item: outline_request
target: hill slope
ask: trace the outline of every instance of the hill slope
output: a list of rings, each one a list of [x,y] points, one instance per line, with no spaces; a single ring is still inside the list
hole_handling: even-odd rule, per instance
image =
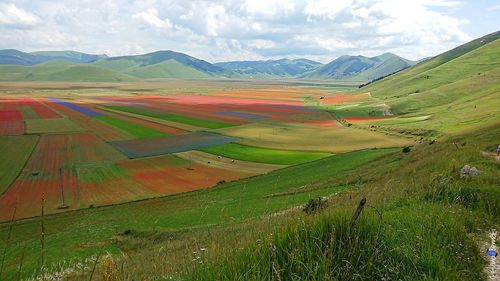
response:
[[[125,73],[135,73],[142,78],[196,78],[214,76],[221,76],[225,74],[224,69],[202,60],[189,56],[185,54],[171,51],[160,51],[142,55],[126,56],[107,58],[96,61],[94,65],[111,69]],[[153,73],[156,70],[160,70],[161,74]],[[162,63],[164,64],[158,65],[156,65]]]
[[[284,59],[278,60],[254,61],[238,61],[215,63],[215,65],[243,76],[262,77],[291,77],[300,75],[313,70],[322,65],[321,63],[305,59],[296,59],[294,60]]]
[[[415,63],[390,53],[386,53],[376,57],[352,56],[342,56],[323,66],[311,72],[304,75],[303,78],[322,79],[347,80],[347,79],[352,80],[369,81],[395,72],[410,66]]]
[[[376,98],[383,99],[395,114],[408,116],[423,115],[429,115],[433,118],[408,126],[437,130],[445,132],[454,132],[464,128],[482,125],[496,120],[500,110],[496,103],[500,98],[500,39],[500,32],[496,32],[470,42],[381,80],[362,88]]]
[[[170,59],[162,62],[141,67],[137,67],[127,68],[126,73],[133,76],[145,79],[172,78],[208,78],[212,76],[207,73],[192,67],[190,67],[179,62],[176,60]]]
[[[36,52],[28,53],[12,49],[7,49],[5,50],[0,50],[0,64],[27,65],[34,65],[49,61],[56,60],[65,60],[76,63],[87,63],[92,62],[104,57],[103,55],[95,55],[72,51],[48,51]]]
[[[32,66],[10,65],[0,65],[0,81],[61,81],[84,82],[111,82],[130,81],[137,80],[137,78],[108,69],[87,64],[76,64],[65,61],[58,61],[57,60],[43,63]]]

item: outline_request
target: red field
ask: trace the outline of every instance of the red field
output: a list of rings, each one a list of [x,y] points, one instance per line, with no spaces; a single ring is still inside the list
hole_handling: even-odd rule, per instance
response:
[[[0,111],[0,121],[16,121],[23,120],[23,118],[22,113],[18,110],[4,110]]]
[[[202,165],[183,160],[174,156],[162,156],[160,157],[147,158],[127,161],[120,163],[121,166],[129,170],[132,174],[133,178],[139,182],[145,187],[152,191],[163,194],[169,194],[188,191],[212,186],[222,180],[229,181],[253,175],[251,174],[234,171],[220,169],[206,165]]]

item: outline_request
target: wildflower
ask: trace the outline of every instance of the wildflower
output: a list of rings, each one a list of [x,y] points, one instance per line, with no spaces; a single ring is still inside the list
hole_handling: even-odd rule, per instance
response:
[[[272,252],[276,252],[276,245],[271,242],[269,243],[269,247]]]

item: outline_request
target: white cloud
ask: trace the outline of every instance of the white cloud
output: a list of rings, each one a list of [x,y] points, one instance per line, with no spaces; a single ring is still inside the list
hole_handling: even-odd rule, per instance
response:
[[[13,4],[0,4],[0,25],[8,26],[12,27],[21,28],[27,28],[35,26],[39,22],[39,18],[34,14],[19,8]]]
[[[170,28],[173,26],[172,25],[168,18],[162,19],[159,18],[158,14],[158,10],[154,8],[153,8],[148,9],[148,10],[137,13],[132,16],[132,18],[137,19],[149,25],[150,26],[157,28]]]
[[[498,4],[488,7],[488,10],[491,11],[495,11],[500,9],[500,4]]]
[[[353,2],[353,0],[334,0],[336,1],[328,0],[306,0],[306,5],[304,11],[305,14],[309,16],[325,16],[330,19],[334,19],[340,13],[348,9]]]
[[[14,4],[0,4],[0,48],[16,48],[24,50],[35,50],[39,48],[74,48],[81,51],[119,55],[167,49],[183,52],[211,61],[221,61],[235,59],[294,57],[305,57],[318,59],[325,62],[345,54],[377,55],[384,52],[391,51],[411,59],[418,59],[439,53],[471,39],[462,29],[466,22],[451,12],[465,2],[445,0],[414,0],[410,1],[392,0],[215,0],[211,1],[199,0],[188,1],[170,0],[160,0],[128,1],[126,6],[122,0],[106,0],[64,1],[38,0],[34,1],[18,1]]]
[[[246,0],[243,6],[246,12],[251,15],[274,16],[278,14],[289,14],[295,12],[295,2],[288,0]]]

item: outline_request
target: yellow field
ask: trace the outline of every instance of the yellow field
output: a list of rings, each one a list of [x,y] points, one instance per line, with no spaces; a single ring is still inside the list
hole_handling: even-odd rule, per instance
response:
[[[240,142],[244,144],[278,149],[293,150],[312,151],[333,152],[337,153],[370,148],[397,147],[414,144],[414,140],[385,135],[385,134],[362,129],[343,127],[317,127],[302,125],[281,124],[277,125],[253,123],[234,127],[226,128],[215,130],[217,132],[224,135],[240,138]]]

